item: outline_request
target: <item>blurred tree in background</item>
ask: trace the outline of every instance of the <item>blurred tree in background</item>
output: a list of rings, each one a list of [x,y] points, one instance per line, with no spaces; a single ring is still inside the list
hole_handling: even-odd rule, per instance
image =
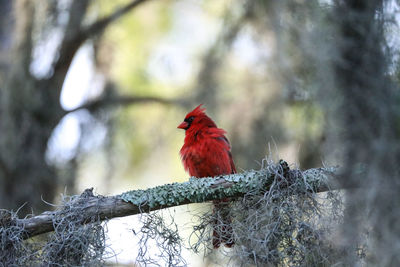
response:
[[[90,18],[90,1],[1,1],[1,8],[6,15],[2,17],[1,42],[1,119],[0,125],[2,133],[1,137],[0,178],[2,191],[0,201],[3,208],[16,209],[26,204],[21,214],[25,214],[33,208],[38,211],[43,210],[44,206],[42,199],[52,201],[57,192],[68,184],[74,184],[75,177],[74,166],[70,169],[67,180],[63,179],[54,163],[46,157],[49,141],[54,130],[66,114],[60,103],[60,97],[65,79],[71,63],[79,48],[90,39],[99,38],[104,29],[112,22],[143,1],[134,1],[110,16],[98,21],[93,21],[95,17]]]
[[[365,260],[379,266],[394,266],[399,263],[400,231],[396,218],[400,215],[393,205],[399,203],[400,121],[399,1],[378,1],[334,0],[284,1],[184,0],[180,1],[32,0],[0,1],[0,122],[0,208],[17,210],[21,205],[20,216],[49,209],[44,201],[53,202],[57,194],[66,190],[70,194],[87,187],[95,187],[102,193],[120,192],[133,188],[143,188],[186,179],[178,154],[184,135],[175,128],[188,110],[202,102],[220,127],[227,130],[237,169],[258,169],[265,155],[278,156],[303,168],[317,167],[324,164],[339,165],[342,171],[339,182],[344,187],[369,187],[362,190],[350,189],[346,195],[345,221],[338,237],[338,246],[358,250],[361,243],[368,243],[371,249]],[[353,266],[358,259],[351,253],[343,262]],[[364,241],[366,232],[371,233],[369,242]]]

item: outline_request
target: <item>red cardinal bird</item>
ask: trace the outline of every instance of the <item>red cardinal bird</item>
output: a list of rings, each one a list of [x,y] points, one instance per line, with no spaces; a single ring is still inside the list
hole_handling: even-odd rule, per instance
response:
[[[236,169],[232,158],[230,145],[228,140],[225,135],[225,131],[217,127],[213,120],[205,114],[205,109],[199,105],[192,111],[187,114],[184,120],[178,127],[185,130],[185,135],[184,144],[181,149],[180,153],[185,170],[192,176],[200,178],[203,177],[212,177],[216,176],[236,173]],[[230,224],[230,219],[228,215],[229,211],[225,208],[228,200],[222,201],[214,201],[214,212],[217,218],[213,233],[213,244],[214,248],[218,248],[223,243],[228,247],[232,247],[234,244],[232,233],[232,228]]]

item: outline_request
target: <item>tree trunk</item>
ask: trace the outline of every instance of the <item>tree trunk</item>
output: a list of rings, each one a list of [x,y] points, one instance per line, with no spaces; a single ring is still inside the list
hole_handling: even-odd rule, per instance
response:
[[[9,21],[15,21],[15,27],[8,23],[9,28],[2,30],[1,58],[5,60],[5,68],[1,69],[0,77],[5,77],[1,87],[0,136],[0,194],[0,207],[15,210],[24,205],[24,208],[19,211],[21,216],[31,212],[33,207],[36,211],[43,211],[46,205],[42,200],[52,201],[57,191],[58,181],[54,168],[46,160],[45,156],[47,148],[47,144],[52,132],[59,122],[63,115],[63,110],[59,101],[59,95],[68,67],[60,70],[47,79],[37,80],[30,72],[30,68],[33,46],[34,48],[32,33],[34,29],[35,8],[34,1],[26,0],[14,1],[16,2],[3,1],[1,9],[8,9],[11,2],[13,11],[5,13]],[[72,3],[71,11],[78,5],[81,9],[81,17],[71,16],[71,19],[77,19],[76,25],[80,25],[87,6],[87,1],[83,1],[79,4]],[[6,44],[12,41],[12,45]]]
[[[383,27],[384,20],[383,16],[384,1],[379,0],[367,1],[347,0],[337,2],[335,17],[337,21],[340,44],[339,49],[339,58],[335,63],[335,68],[338,94],[343,97],[341,104],[338,108],[337,113],[340,117],[344,131],[342,135],[344,151],[344,171],[340,184],[347,186],[369,185],[368,191],[356,191],[347,193],[347,203],[344,230],[345,242],[352,249],[357,249],[360,245],[366,227],[370,228],[368,251],[372,253],[368,257],[368,262],[373,265],[386,266],[397,266],[400,261],[398,254],[398,247],[392,245],[397,239],[400,228],[398,222],[398,213],[394,212],[400,200],[398,179],[399,169],[398,164],[400,157],[399,141],[394,128],[397,123],[395,112],[398,96],[395,85],[388,80],[387,59],[385,53],[385,39]],[[354,265],[357,260],[354,256],[348,259],[347,265]],[[359,172],[364,168],[368,168],[368,172]],[[366,209],[371,211],[366,219]]]

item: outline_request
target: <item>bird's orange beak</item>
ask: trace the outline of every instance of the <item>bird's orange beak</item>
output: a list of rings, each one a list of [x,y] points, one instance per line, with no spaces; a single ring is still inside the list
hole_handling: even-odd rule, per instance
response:
[[[180,125],[179,124],[177,128],[184,129],[188,129],[186,128],[190,125],[186,122],[184,120]]]

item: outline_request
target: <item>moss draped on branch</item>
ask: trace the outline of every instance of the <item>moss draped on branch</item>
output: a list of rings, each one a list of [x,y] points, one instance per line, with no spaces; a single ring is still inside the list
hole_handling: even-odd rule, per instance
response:
[[[92,189],[87,189],[80,195],[63,204],[56,211],[48,211],[36,216],[23,219],[16,219],[11,223],[24,229],[23,240],[40,234],[53,231],[57,227],[55,218],[62,216],[69,216],[68,212],[73,210],[85,215],[80,217],[80,224],[92,223],[94,217],[103,220],[143,213],[171,207],[193,203],[199,203],[228,198],[232,200],[241,197],[250,192],[254,194],[267,190],[276,179],[281,179],[289,184],[300,183],[307,191],[318,192],[326,191],[333,188],[332,178],[337,172],[337,168],[317,168],[304,171],[296,170],[290,170],[286,162],[282,161],[277,165],[272,165],[257,171],[247,171],[242,173],[223,176],[215,178],[204,178],[200,179],[190,178],[188,182],[167,184],[144,190],[133,190],[114,196],[93,195]]]

